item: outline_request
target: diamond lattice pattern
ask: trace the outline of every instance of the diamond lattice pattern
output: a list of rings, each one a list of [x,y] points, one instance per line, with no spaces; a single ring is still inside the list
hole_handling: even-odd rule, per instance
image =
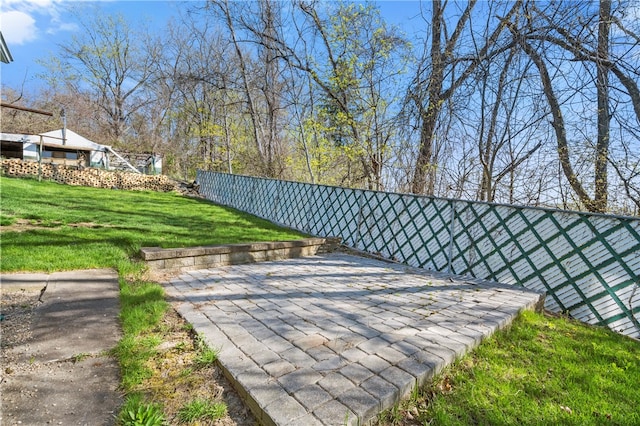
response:
[[[197,177],[201,193],[210,200],[236,208],[277,223],[319,236],[339,236],[346,245],[417,267],[519,285],[546,292],[546,309],[566,313],[584,322],[607,326],[626,335],[640,337],[640,326],[637,318],[640,314],[640,219],[501,205],[326,186],[199,171]]]

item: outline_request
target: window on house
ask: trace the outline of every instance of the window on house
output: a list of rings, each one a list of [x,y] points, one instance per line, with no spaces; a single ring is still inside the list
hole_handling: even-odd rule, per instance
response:
[[[53,149],[45,149],[43,152],[43,158],[63,159],[70,160],[78,160],[78,152],[74,151],[68,151]]]

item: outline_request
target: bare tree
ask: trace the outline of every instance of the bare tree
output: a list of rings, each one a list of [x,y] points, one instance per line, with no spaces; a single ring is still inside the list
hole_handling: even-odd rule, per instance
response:
[[[637,82],[640,74],[637,62],[625,46],[631,41],[632,45],[639,45],[634,33],[625,29],[614,43],[610,36],[612,23],[620,22],[610,0],[601,0],[596,7],[590,2],[577,4],[557,3],[540,9],[536,3],[527,4],[531,19],[524,25],[510,25],[514,38],[538,69],[541,84],[553,119],[551,123],[555,131],[558,156],[563,173],[580,204],[590,211],[607,212],[609,191],[608,164],[620,164],[611,158],[611,119],[619,114],[635,116],[633,120],[640,125],[640,93]],[[576,169],[572,160],[571,146],[577,139],[583,139],[588,150],[593,152],[581,163],[592,164],[591,168]],[[582,111],[591,111],[592,95],[596,100],[594,120]],[[571,72],[560,68],[571,62]],[[613,85],[610,77],[615,77],[620,86]],[[632,132],[626,132],[626,137],[635,137]],[[580,109],[570,107],[576,104],[584,106]],[[615,110],[611,108],[613,102],[616,106]],[[563,115],[563,109],[569,112]]]
[[[60,45],[60,56],[52,58],[44,64],[49,68],[48,78],[54,85],[76,94],[88,94],[97,108],[102,112],[108,133],[111,139],[118,144],[124,144],[130,130],[132,115],[153,101],[144,95],[144,90],[153,69],[152,65],[156,58],[154,51],[149,45],[145,46],[147,36],[136,32],[121,15],[102,15],[97,9],[93,15],[86,13],[78,16],[78,22],[82,30],[67,43]]]
[[[160,127],[165,133],[165,139],[174,141],[165,145],[165,150],[170,153],[173,159],[181,163],[180,168],[185,175],[192,175],[196,168],[232,171],[234,167],[236,153],[245,151],[246,132],[237,130],[245,124],[242,95],[237,86],[237,62],[231,44],[223,38],[214,22],[197,14],[190,13],[183,16],[179,24],[168,28],[165,33],[167,38],[153,85],[157,98],[163,99],[157,113],[165,116]],[[241,162],[252,168],[255,151],[251,151]]]
[[[220,15],[228,32],[229,38],[236,55],[243,92],[251,121],[254,141],[259,162],[259,174],[272,177],[282,177],[284,170],[284,144],[282,140],[283,119],[282,94],[282,62],[278,56],[278,51],[273,44],[280,37],[281,25],[281,3],[270,0],[264,0],[254,3],[230,3],[226,0],[215,0],[209,2],[208,10]],[[245,46],[249,41],[257,51],[254,57]],[[250,35],[254,39],[247,39],[245,35]]]
[[[378,10],[370,6],[340,3],[328,9],[320,9],[319,3],[296,2],[293,11],[294,19],[301,17],[302,21],[298,26],[298,35],[305,35],[317,41],[312,51],[306,50],[307,44],[301,43],[305,50],[301,50],[297,40],[292,40],[281,33],[270,34],[258,27],[246,25],[260,44],[266,44],[286,61],[288,65],[305,74],[319,94],[314,110],[314,129],[328,139],[340,150],[357,161],[359,171],[352,175],[355,169],[352,164],[348,165],[347,183],[364,181],[368,188],[382,189],[382,169],[392,129],[389,123],[393,99],[386,99],[384,88],[397,88],[392,82],[402,68],[398,54],[406,45],[404,40],[400,37],[380,19]]]
[[[449,30],[446,10],[447,2],[439,0],[433,2],[430,20],[430,36],[425,57],[421,62],[409,90],[408,99],[415,103],[420,127],[420,139],[411,192],[434,194],[437,164],[434,160],[434,145],[437,122],[446,103],[484,60],[503,48],[498,42],[506,27],[506,22],[519,10],[520,1],[514,2],[501,19],[495,19],[496,23],[483,42],[482,46],[472,45],[468,55],[458,53],[461,42],[469,40],[472,12],[478,3],[474,0],[469,1],[455,24],[453,30]],[[490,9],[488,13],[489,19],[494,19],[495,10]]]

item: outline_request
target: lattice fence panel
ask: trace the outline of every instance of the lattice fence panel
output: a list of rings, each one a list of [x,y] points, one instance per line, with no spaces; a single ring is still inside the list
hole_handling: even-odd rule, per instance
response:
[[[311,224],[309,228],[314,235],[335,236],[341,237],[344,243],[353,247],[357,239],[359,200],[359,191],[351,189],[316,185],[312,190],[312,200],[308,214]]]
[[[266,179],[256,179],[255,194],[254,210],[253,214],[269,220],[274,221],[275,213],[275,205],[278,201],[277,186],[277,181]]]
[[[640,332],[632,319],[640,310],[640,297],[633,297],[632,293],[638,285],[640,246],[640,221],[630,218],[613,218],[579,213],[460,202],[456,202],[456,219],[452,271],[457,274],[474,276],[523,286],[547,292],[546,307],[552,311],[569,313],[573,317],[592,324],[606,325],[627,335]]]
[[[254,214],[256,214],[256,187],[259,181],[255,180],[238,179],[236,175],[235,177],[231,196],[233,201],[233,205],[240,210]]]
[[[402,246],[403,256],[408,264],[426,269],[440,271],[447,271],[451,244],[451,229],[449,225],[452,211],[452,203],[446,200],[442,200],[404,195],[403,204],[408,207],[403,211],[407,218],[399,217],[399,223],[402,227],[402,232],[408,242]]]
[[[370,191],[362,191],[361,216],[359,230],[359,239],[357,248],[368,252],[380,254],[384,251],[388,255],[389,250],[385,248],[384,231],[389,229],[389,225],[385,213],[390,207],[389,199],[382,194]],[[389,233],[387,232],[387,238]]]
[[[224,183],[230,180],[230,175],[215,174],[204,171],[197,170],[196,180],[199,184],[199,192],[208,199],[218,203],[228,205],[230,200],[224,200],[220,194],[225,193],[224,188]]]
[[[362,220],[359,230],[360,240],[357,248],[374,253],[415,266],[435,270],[446,270],[448,259],[448,249],[450,245],[450,231],[447,224],[450,219],[450,203],[445,200],[437,200],[413,196],[379,192],[364,191],[361,209]]]
[[[347,245],[391,258],[413,266],[494,280],[547,292],[546,307],[555,312],[565,312],[587,323],[605,325],[623,334],[640,337],[640,325],[636,319],[640,314],[640,222],[638,218],[618,217],[451,200],[288,182],[198,171],[201,193],[213,201],[231,206],[308,233],[323,236],[340,236]]]
[[[299,230],[304,230],[308,227],[306,213],[306,207],[309,203],[309,194],[308,192],[309,186],[301,183],[291,182],[280,182],[278,187],[279,197],[279,204],[274,221]]]
[[[307,213],[309,219],[310,225],[309,229],[311,234],[318,235],[328,235],[329,228],[328,224],[331,220],[331,216],[328,211],[328,208],[332,203],[334,188],[325,186],[316,186],[312,192],[312,199],[310,208]]]

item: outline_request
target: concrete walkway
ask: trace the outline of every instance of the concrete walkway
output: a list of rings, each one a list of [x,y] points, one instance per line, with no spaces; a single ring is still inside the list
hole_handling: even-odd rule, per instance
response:
[[[117,344],[122,335],[118,319],[120,307],[118,275],[116,271],[106,269],[73,271],[52,273],[4,274],[0,275],[2,293],[23,292],[31,297],[33,302],[40,300],[33,309],[32,324],[25,324],[31,331],[31,337],[3,351],[12,360],[10,365],[3,357],[0,379],[0,425],[43,425],[48,424],[81,425],[114,425],[122,400],[118,362],[107,353]],[[0,327],[17,319],[6,317]]]
[[[167,283],[167,292],[177,309],[212,346],[220,349],[219,360],[227,375],[260,421],[268,425],[348,425],[363,424],[408,395],[414,386],[423,384],[448,364],[480,343],[482,339],[507,324],[523,309],[534,309],[542,295],[521,288],[467,279],[454,279],[415,268],[337,253],[326,255],[187,272]]]

